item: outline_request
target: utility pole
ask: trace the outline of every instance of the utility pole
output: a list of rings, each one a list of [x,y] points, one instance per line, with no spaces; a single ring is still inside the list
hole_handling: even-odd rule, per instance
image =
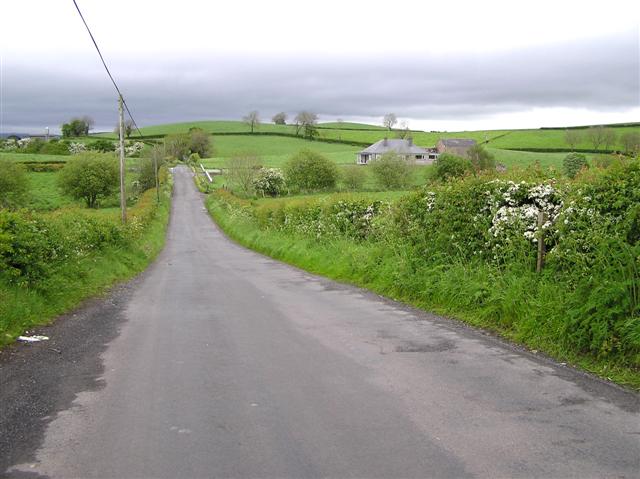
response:
[[[157,156],[157,152],[152,152],[153,156],[154,169],[155,175],[155,185],[156,191],[157,201],[158,205],[160,203],[159,184],[159,176],[158,167]]]
[[[124,125],[123,102],[122,95],[119,95],[119,135],[120,179],[120,195],[121,217],[123,225],[127,221],[126,214],[126,199],[125,176],[125,157],[124,134]]]

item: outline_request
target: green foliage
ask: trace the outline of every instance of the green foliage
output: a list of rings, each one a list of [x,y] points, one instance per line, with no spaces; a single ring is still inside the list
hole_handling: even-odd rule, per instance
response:
[[[119,167],[116,159],[111,156],[106,156],[99,154],[80,154],[75,158],[67,163],[60,173],[60,186],[65,193],[77,199],[83,199],[89,208],[96,207],[99,199],[108,197],[113,193],[119,183]]]
[[[226,174],[235,188],[239,189],[243,195],[249,195],[253,193],[254,182],[258,173],[262,167],[262,161],[258,156],[251,152],[246,152],[228,159],[226,163],[227,170]]]
[[[351,165],[349,166],[345,166],[340,169],[340,179],[343,188],[350,191],[361,191],[367,179],[367,169],[359,165]]]
[[[42,147],[39,152],[40,154],[59,155],[70,155],[69,146],[66,142],[62,141],[55,140],[51,140],[45,143]]]
[[[397,154],[393,152],[387,152],[380,158],[370,163],[369,167],[378,186],[383,189],[405,189],[410,186],[411,182],[414,165]]]
[[[445,153],[439,156],[434,165],[435,167],[432,174],[434,178],[443,181],[456,178],[460,178],[467,175],[473,171],[473,166],[470,160],[453,155]]]
[[[41,152],[42,149],[46,143],[45,142],[45,141],[39,138],[32,138],[28,143],[22,150],[25,153],[29,153],[33,154]]]
[[[179,134],[174,134],[166,136],[164,140],[164,148],[166,155],[175,160],[184,161],[188,158],[190,151],[189,147],[190,143],[190,135],[181,133]]]
[[[578,173],[584,168],[588,168],[588,163],[585,155],[578,153],[571,153],[566,155],[563,161],[563,170],[564,174],[570,178],[575,178]]]
[[[188,147],[191,153],[197,153],[200,158],[205,158],[211,156],[212,152],[211,140],[210,135],[203,130],[198,128],[193,128],[189,130],[189,145]]]
[[[64,209],[51,214],[15,213],[0,210],[0,345],[5,344],[34,325],[43,324],[75,306],[86,297],[100,293],[115,282],[129,278],[144,269],[162,247],[169,211],[170,195],[164,191],[158,206],[155,193],[149,192],[141,197],[136,205],[129,209],[128,225],[121,225],[118,214],[106,215],[101,212],[74,209]]]
[[[337,182],[338,172],[336,165],[326,157],[320,154],[310,150],[302,150],[289,159],[284,168],[287,183],[290,187],[298,190],[307,192],[334,188]]]
[[[87,145],[89,150],[105,153],[113,152],[117,150],[113,140],[109,140],[103,139],[99,139],[92,142]]]
[[[12,208],[19,207],[24,200],[27,194],[29,186],[25,167],[16,163],[5,160],[0,160],[0,208]]]
[[[474,144],[467,152],[467,156],[471,162],[475,171],[478,172],[485,170],[494,170],[496,165],[495,160],[492,154],[487,151],[481,144]]]
[[[84,117],[82,118],[75,118],[71,119],[68,123],[64,123],[61,127],[62,133],[64,138],[71,137],[87,136],[92,126],[93,122],[89,117]]]

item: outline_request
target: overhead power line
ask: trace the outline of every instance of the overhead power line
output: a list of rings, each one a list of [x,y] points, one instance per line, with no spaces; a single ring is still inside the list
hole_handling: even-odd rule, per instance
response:
[[[143,138],[143,136],[135,121],[123,96],[113,76],[110,71],[95,39],[80,9],[76,1],[77,0],[72,0],[79,15],[88,32],[103,65],[120,98],[121,98],[125,109],[135,128],[139,135]]]

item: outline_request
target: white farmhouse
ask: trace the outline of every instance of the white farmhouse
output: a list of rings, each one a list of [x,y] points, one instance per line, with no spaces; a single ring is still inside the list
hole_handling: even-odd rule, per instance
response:
[[[412,138],[404,139],[388,139],[386,138],[375,143],[363,150],[357,153],[357,163],[363,165],[380,158],[386,153],[391,152],[398,154],[401,157],[408,161],[412,161],[416,163],[431,164],[436,158],[435,151],[414,145]]]

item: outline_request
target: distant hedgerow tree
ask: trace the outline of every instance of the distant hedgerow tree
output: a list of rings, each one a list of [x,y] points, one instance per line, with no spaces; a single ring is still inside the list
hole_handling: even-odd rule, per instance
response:
[[[119,169],[117,160],[113,156],[95,153],[80,153],[76,158],[69,161],[59,173],[59,184],[64,193],[77,199],[83,199],[89,208],[95,208],[100,198],[105,198],[111,195],[119,184]]]
[[[609,150],[615,147],[616,142],[617,138],[616,132],[611,128],[604,128],[603,143],[605,150]]]
[[[588,139],[593,146],[594,150],[598,150],[601,145],[604,141],[605,137],[605,128],[602,126],[594,126],[587,129],[586,135]]]
[[[282,112],[280,112],[275,115],[272,118],[273,123],[279,125],[285,125],[287,117],[286,113]]]
[[[636,132],[626,132],[621,137],[621,141],[623,148],[624,152],[630,155],[637,156],[640,152],[640,133]]]
[[[393,113],[389,113],[383,116],[383,126],[387,128],[390,131],[397,122],[398,121],[396,115]]]
[[[317,129],[317,124],[318,118],[317,114],[307,111],[301,111],[296,115],[295,120],[296,134],[297,136],[302,129],[303,136],[310,139],[314,138],[318,134]]]
[[[284,167],[284,171],[287,184],[292,187],[301,191],[312,191],[330,189],[335,187],[338,175],[338,170],[336,164],[324,156],[316,152],[309,150],[301,150],[288,160]]]
[[[578,130],[572,129],[566,129],[565,131],[564,138],[565,142],[569,145],[572,150],[575,150],[577,145],[582,141],[582,136]]]
[[[167,156],[179,161],[185,161],[190,153],[189,147],[190,143],[190,136],[186,133],[180,133],[176,134],[168,135],[164,138],[164,149]]]
[[[584,154],[576,153],[570,153],[564,158],[563,163],[563,170],[566,176],[573,179],[583,168],[588,168],[588,165],[586,157]]]
[[[260,124],[259,112],[257,111],[252,111],[242,119],[244,123],[248,125],[250,128],[251,133],[254,133],[254,130],[258,128]]]

